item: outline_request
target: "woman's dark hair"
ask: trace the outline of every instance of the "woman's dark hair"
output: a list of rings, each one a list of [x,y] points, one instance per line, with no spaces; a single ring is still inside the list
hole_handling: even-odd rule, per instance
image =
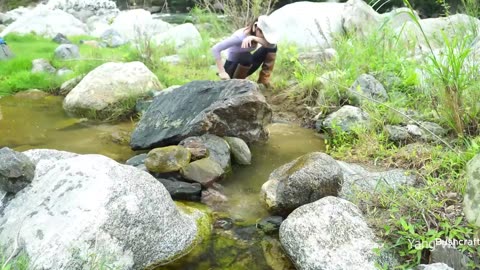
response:
[[[252,23],[247,26],[249,29],[249,35],[255,35],[254,26],[257,21],[258,23],[258,17],[254,19]]]

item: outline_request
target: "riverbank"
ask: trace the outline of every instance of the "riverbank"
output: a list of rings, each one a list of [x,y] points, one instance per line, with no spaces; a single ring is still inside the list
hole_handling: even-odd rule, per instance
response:
[[[478,65],[470,65],[476,58],[475,36],[451,32],[444,42],[434,43],[434,31],[423,21],[432,42],[427,46],[424,39],[408,39],[388,25],[375,32],[361,32],[363,24],[358,23],[360,35],[332,35],[328,49],[318,46],[309,50],[288,42],[280,44],[272,80],[273,88],[260,90],[273,110],[273,123],[289,123],[310,128],[308,136],[297,130],[280,130],[276,136],[286,133],[292,136],[284,139],[293,149],[296,139],[301,142],[311,137],[325,142],[324,152],[337,160],[362,164],[371,171],[390,169],[404,169],[417,180],[413,183],[391,189],[374,186],[356,192],[348,199],[359,207],[377,237],[385,243],[384,249],[396,255],[403,267],[414,267],[421,263],[435,262],[439,258],[428,248],[418,248],[411,243],[430,243],[438,239],[476,239],[479,229],[466,214],[472,206],[466,206],[469,194],[475,198],[475,187],[466,183],[476,181],[468,162],[479,152],[477,87],[480,83],[478,76]],[[0,94],[5,96],[32,89],[37,89],[56,95],[57,106],[70,91],[61,85],[72,79],[80,80],[96,68],[108,62],[130,63],[136,61],[143,63],[158,90],[199,80],[218,81],[210,52],[211,46],[226,34],[221,22],[203,12],[198,14],[197,26],[202,40],[194,44],[188,43],[178,48],[173,44],[134,46],[128,44],[113,48],[98,46],[104,40],[89,36],[68,37],[72,43],[78,46],[81,57],[67,60],[54,57],[54,52],[59,45],[50,39],[33,35],[8,34],[5,38],[15,57],[3,63],[0,72]],[[479,264],[479,254],[476,246],[463,245],[447,252],[451,257],[465,259],[472,270]],[[144,112],[135,108],[138,103],[124,102],[120,107],[123,111],[120,115],[135,123]],[[462,21],[462,16],[451,16],[447,22],[443,20],[434,21],[448,27],[469,29],[468,20]],[[56,72],[32,72],[32,62],[40,57],[47,60]],[[4,146],[18,147],[16,140],[30,133],[49,138],[41,131],[23,132],[11,134]],[[310,150],[314,152],[320,150],[308,144],[302,153],[294,152],[299,156]],[[35,137],[26,147],[34,147],[41,138]],[[247,211],[253,206],[238,204],[240,211]],[[289,156],[288,160],[283,160],[279,166],[294,160],[295,156]],[[58,74],[62,68],[69,69],[70,73]],[[13,116],[3,112],[3,118],[8,120]],[[370,18],[374,21],[381,15],[373,14]],[[67,131],[79,126],[68,124]],[[276,141],[276,148],[282,148],[281,142]],[[256,82],[257,73],[249,78]],[[92,114],[87,117],[94,118],[102,114]],[[429,46],[433,46],[434,52],[429,51]],[[313,129],[322,134],[322,139]],[[112,148],[105,152],[115,152]]]

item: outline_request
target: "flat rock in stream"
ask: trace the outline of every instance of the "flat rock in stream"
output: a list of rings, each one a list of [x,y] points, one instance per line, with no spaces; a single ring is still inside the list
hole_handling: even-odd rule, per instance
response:
[[[157,96],[136,127],[132,135],[130,145],[134,150],[151,148],[179,143],[183,139],[208,133],[220,136],[232,136],[241,138],[248,143],[256,141],[265,141],[268,137],[267,124],[271,123],[272,112],[263,95],[259,92],[257,84],[246,80],[234,80],[221,81],[194,81],[180,87]]]

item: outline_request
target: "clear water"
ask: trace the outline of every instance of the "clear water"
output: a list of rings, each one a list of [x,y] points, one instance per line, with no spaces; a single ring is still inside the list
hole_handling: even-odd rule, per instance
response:
[[[104,155],[118,161],[124,161],[135,154],[128,145],[129,133],[134,128],[135,122],[126,122],[114,124],[101,124],[89,122],[84,119],[72,118],[65,113],[62,107],[62,97],[52,96],[28,98],[12,96],[0,98],[0,147],[9,147],[17,151],[24,151],[29,149],[44,148],[61,150],[84,154],[96,153]]]

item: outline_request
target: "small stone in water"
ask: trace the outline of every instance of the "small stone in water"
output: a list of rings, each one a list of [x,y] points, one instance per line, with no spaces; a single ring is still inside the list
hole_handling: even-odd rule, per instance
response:
[[[222,229],[227,230],[231,229],[233,227],[233,223],[232,219],[228,218],[222,218],[217,220],[216,220],[213,226],[215,227],[213,228],[218,228]]]

